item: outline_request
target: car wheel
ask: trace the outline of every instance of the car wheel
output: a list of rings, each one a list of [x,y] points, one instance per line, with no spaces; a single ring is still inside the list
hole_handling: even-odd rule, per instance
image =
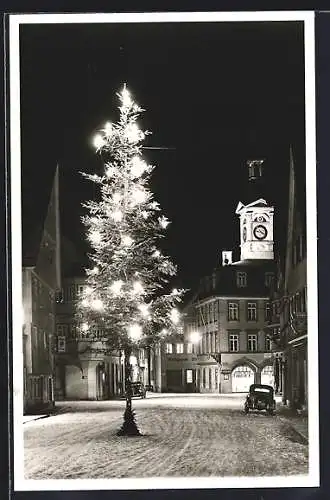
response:
[[[250,413],[249,412],[249,409],[246,405],[244,408],[245,415],[246,414]]]

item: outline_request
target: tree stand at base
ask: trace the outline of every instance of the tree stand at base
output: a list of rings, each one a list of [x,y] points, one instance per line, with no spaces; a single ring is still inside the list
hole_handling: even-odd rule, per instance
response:
[[[126,404],[126,408],[124,414],[124,421],[122,426],[118,432],[117,431],[117,436],[141,436],[140,432],[135,421],[135,413],[132,409],[132,387],[131,383],[132,379],[131,367],[130,363],[131,349],[129,345],[124,351],[125,380],[125,388]]]
[[[124,413],[124,420],[123,424],[121,428],[117,433],[117,436],[140,436],[142,435],[139,430],[136,424],[135,419],[135,414],[133,410],[128,408],[127,407]]]

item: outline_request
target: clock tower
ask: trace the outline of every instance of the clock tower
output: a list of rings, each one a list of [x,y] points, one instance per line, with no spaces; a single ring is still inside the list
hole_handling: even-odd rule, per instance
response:
[[[237,207],[236,213],[240,218],[240,238],[241,260],[274,260],[274,255],[273,247],[274,245],[273,225],[274,207],[268,205],[267,201],[260,197],[246,205],[240,202]],[[253,190],[256,195],[256,182],[260,188],[263,165],[263,160],[252,160],[247,163],[249,170],[249,182],[252,183]]]

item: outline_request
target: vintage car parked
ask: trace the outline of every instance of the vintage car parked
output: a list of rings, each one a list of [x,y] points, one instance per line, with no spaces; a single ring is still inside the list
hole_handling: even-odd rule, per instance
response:
[[[246,414],[251,410],[255,410],[259,411],[266,410],[267,414],[273,415],[275,410],[276,404],[274,397],[274,388],[268,385],[256,384],[252,384],[249,389],[249,392],[246,398],[244,405],[244,410]]]
[[[133,382],[131,383],[132,391],[132,397],[140,397],[145,398],[146,396],[146,391],[145,387],[142,382],[138,382]]]

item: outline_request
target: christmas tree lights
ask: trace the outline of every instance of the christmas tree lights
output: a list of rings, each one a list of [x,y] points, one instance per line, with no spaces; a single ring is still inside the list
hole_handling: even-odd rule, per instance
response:
[[[100,201],[89,201],[83,204],[88,213],[82,219],[86,229],[86,235],[91,248],[90,256],[91,268],[86,270],[88,286],[77,307],[77,318],[81,331],[85,336],[95,328],[101,328],[107,341],[109,352],[116,350],[124,352],[126,408],[123,425],[118,435],[138,435],[139,431],[136,425],[132,404],[131,375],[130,358],[137,347],[150,347],[151,343],[156,343],[172,332],[177,331],[181,318],[176,306],[182,299],[184,290],[173,289],[170,293],[164,293],[164,288],[168,286],[169,279],[176,275],[176,268],[168,257],[157,248],[157,242],[163,236],[170,222],[165,216],[160,214],[160,207],[149,188],[150,178],[154,168],[142,156],[142,141],[149,132],[141,130],[138,124],[138,117],[143,110],[134,101],[125,85],[118,95],[120,101],[118,122],[107,122],[94,138],[93,145],[104,163],[103,175],[82,173],[84,177],[95,183],[99,189]]]

